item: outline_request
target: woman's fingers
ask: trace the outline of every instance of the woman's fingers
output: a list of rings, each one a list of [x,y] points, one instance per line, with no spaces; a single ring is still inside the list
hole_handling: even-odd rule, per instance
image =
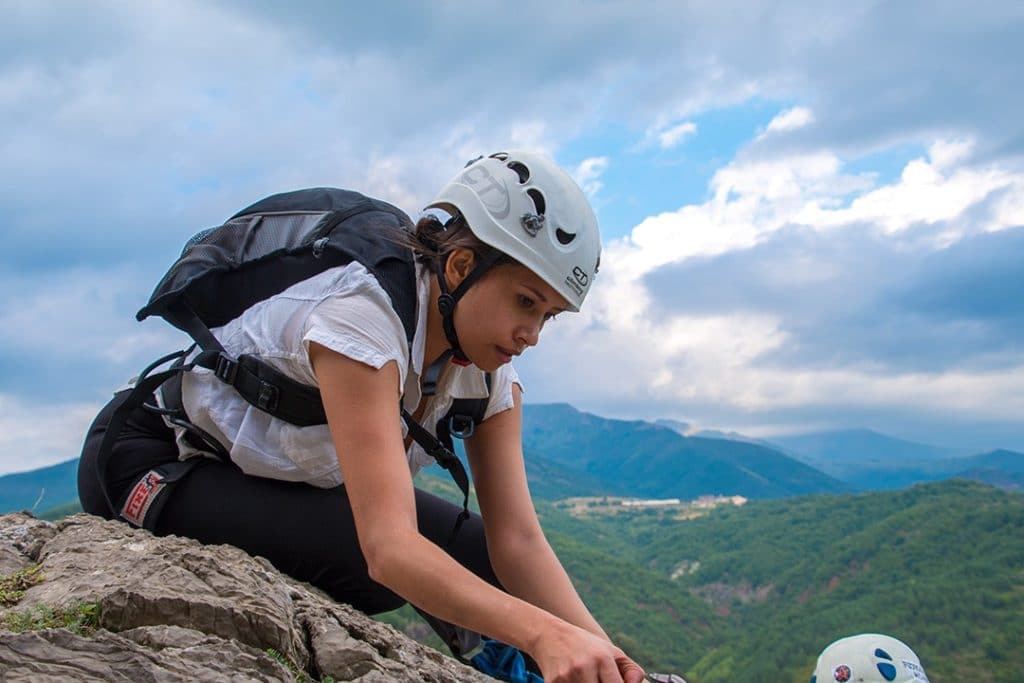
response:
[[[616,658],[616,663],[624,683],[642,683],[646,678],[645,671],[635,662],[625,655],[622,654]]]

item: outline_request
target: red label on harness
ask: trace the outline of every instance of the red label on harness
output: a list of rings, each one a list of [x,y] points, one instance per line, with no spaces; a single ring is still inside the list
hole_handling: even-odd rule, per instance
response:
[[[166,486],[163,482],[164,477],[152,469],[134,486],[125,503],[121,512],[121,516],[137,526],[142,527],[146,514],[159,493]]]

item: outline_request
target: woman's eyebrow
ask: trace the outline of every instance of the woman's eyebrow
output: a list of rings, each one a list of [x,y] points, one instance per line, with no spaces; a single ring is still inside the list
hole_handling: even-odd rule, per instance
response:
[[[540,291],[536,289],[532,286],[524,283],[523,286],[531,292],[538,299],[543,303],[547,303],[547,298]]]
[[[523,283],[523,287],[529,290],[532,294],[544,304],[548,304],[548,301],[544,294],[529,284]],[[555,313],[560,313],[564,312],[569,309],[561,307],[556,307],[554,310]]]

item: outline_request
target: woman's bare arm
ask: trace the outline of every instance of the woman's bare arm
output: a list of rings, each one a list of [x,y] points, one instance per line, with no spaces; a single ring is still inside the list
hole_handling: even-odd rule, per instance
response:
[[[548,681],[622,682],[615,660],[622,653],[607,642],[532,604],[493,587],[470,572],[418,532],[414,493],[400,428],[398,367],[392,362],[377,370],[313,343],[310,352],[355,521],[358,538],[372,578],[434,616],[493,637],[529,652],[539,663]]]
[[[494,415],[479,426],[467,444],[467,449],[484,522],[492,566],[503,585],[513,594],[557,616],[610,642],[607,635],[580,598],[561,563],[547,541],[535,512],[527,484],[522,448],[521,427],[522,416],[521,391],[517,385],[513,385],[513,408]],[[644,671],[620,651],[615,663],[627,681],[641,681]]]
[[[500,581],[512,593],[606,639],[606,635],[579,597],[568,576],[549,544],[540,526],[527,485],[521,443],[521,393],[518,385],[513,385],[514,407],[493,416],[479,426],[467,445],[475,485],[483,516],[492,565]]]

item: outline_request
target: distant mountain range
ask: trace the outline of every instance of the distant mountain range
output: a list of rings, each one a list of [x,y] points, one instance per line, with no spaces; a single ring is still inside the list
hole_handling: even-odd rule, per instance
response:
[[[581,472],[589,482],[599,482],[608,493],[632,496],[693,498],[707,494],[737,494],[752,498],[776,498],[815,492],[849,490],[845,484],[781,452],[747,442],[684,436],[674,429],[650,422],[613,420],[582,412],[567,404],[526,404],[524,408],[523,439],[528,471],[548,461]],[[588,495],[584,492],[565,493],[560,495]]]
[[[77,474],[78,458],[54,465],[30,471],[0,476],[0,514],[20,510],[27,510],[37,513],[77,500]]]
[[[1024,472],[1024,455],[1006,450],[975,454],[959,449],[946,448],[899,439],[865,429],[831,431],[789,436],[773,437],[772,442],[778,449],[860,490],[889,490],[903,488],[912,484],[958,477],[980,481],[1009,489],[1020,489]]]
[[[1013,490],[1024,490],[1024,454],[1003,450],[975,455],[897,439],[866,430],[836,431],[776,438],[771,442],[724,432],[693,431],[688,424],[672,421],[645,422],[610,419],[580,411],[568,404],[528,404],[524,405],[523,439],[528,477],[533,495],[541,500],[600,495],[690,499],[710,494],[739,495],[754,499],[779,498],[812,493],[899,489],[920,482],[962,477]],[[0,476],[0,512],[22,509],[44,512],[77,499],[77,459],[24,473]]]
[[[756,444],[778,450],[778,446],[766,440],[748,436],[734,431],[725,431],[710,429],[697,429],[688,423],[669,419],[659,419],[654,421],[654,424],[670,428],[684,436],[731,440]]]

